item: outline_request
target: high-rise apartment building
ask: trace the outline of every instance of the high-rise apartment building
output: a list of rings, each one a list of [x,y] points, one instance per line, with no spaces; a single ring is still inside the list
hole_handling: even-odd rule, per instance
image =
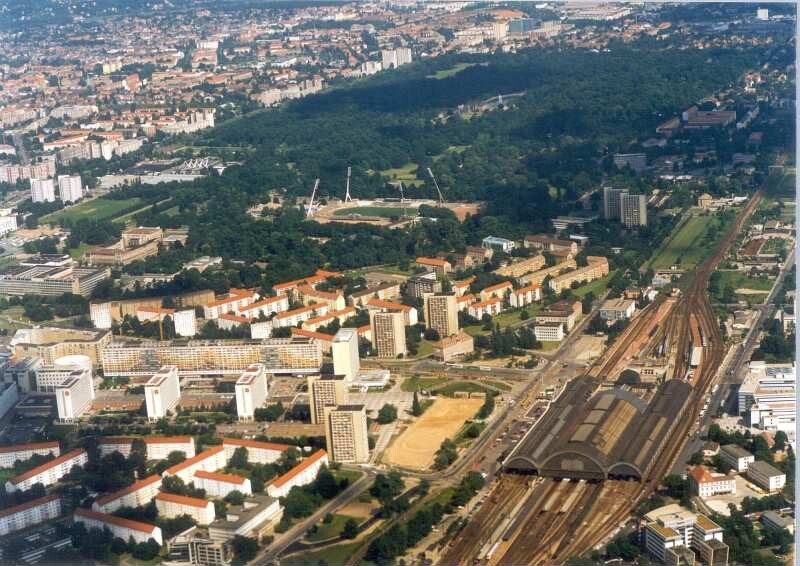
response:
[[[335,407],[325,407],[324,412],[327,451],[334,462],[353,463],[361,463],[369,461],[369,452],[366,411],[364,405],[340,405]]]
[[[647,202],[646,195],[638,194],[634,195],[625,194],[621,195],[620,204],[621,211],[620,216],[622,224],[628,227],[638,227],[647,225]]]
[[[72,422],[90,409],[95,395],[91,368],[83,368],[72,371],[63,382],[55,387],[58,415],[61,422],[67,423]]]
[[[387,70],[401,66],[412,62],[412,52],[410,48],[403,47],[391,50],[381,50],[382,60],[382,69]]]
[[[79,200],[83,197],[82,181],[80,175],[58,175],[58,183],[59,197],[62,202],[75,202]]]
[[[53,180],[51,179],[30,178],[31,199],[33,203],[44,202],[53,202],[56,200],[54,184]]]
[[[179,383],[178,370],[176,366],[163,366],[159,371],[154,374],[144,387],[145,391],[145,399],[148,419],[154,421],[167,416],[167,413],[175,407],[180,402],[180,388]]]
[[[176,335],[183,337],[192,337],[196,335],[197,331],[196,314],[194,309],[188,309],[186,310],[176,311],[173,315],[173,319]]]
[[[405,335],[404,316],[402,312],[385,312],[369,311],[372,339],[372,344],[376,351],[378,357],[387,358],[395,358],[406,353],[406,342]]]
[[[459,330],[458,317],[458,306],[455,294],[424,295],[424,311],[426,328],[431,328],[437,331],[442,338],[456,334]]]
[[[334,375],[344,375],[347,381],[353,380],[356,376],[360,368],[358,336],[357,328],[342,328],[337,331],[331,345],[334,369]]]
[[[603,187],[604,219],[621,219],[621,196],[628,194],[628,189],[618,189],[610,187]]]
[[[324,409],[327,407],[333,407],[346,403],[346,388],[345,377],[342,375],[335,375],[326,374],[307,376],[311,423],[318,424],[324,422]]]
[[[237,413],[239,420],[253,420],[255,410],[263,405],[267,398],[268,391],[267,380],[263,364],[253,364],[239,377],[235,384],[235,390]]]

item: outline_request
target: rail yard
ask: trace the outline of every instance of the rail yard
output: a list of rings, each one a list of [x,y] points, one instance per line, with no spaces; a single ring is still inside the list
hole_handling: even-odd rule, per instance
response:
[[[707,293],[708,281],[743,226],[763,198],[760,190],[748,201],[711,254],[690,277],[679,293],[661,295],[637,316],[585,375],[570,382],[504,461],[504,471],[481,508],[455,538],[439,562],[443,564],[527,564],[562,563],[570,557],[584,553],[610,537],[630,515],[638,503],[653,492],[679,456],[688,438],[694,433],[696,419],[708,391],[712,388],[726,353],[719,326]],[[615,383],[621,371],[637,360],[657,358],[666,368],[665,382],[658,388]]]

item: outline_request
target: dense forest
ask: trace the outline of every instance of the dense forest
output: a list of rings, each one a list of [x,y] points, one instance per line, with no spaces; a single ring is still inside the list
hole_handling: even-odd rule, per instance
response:
[[[534,49],[515,54],[445,56],[422,61],[274,108],[229,121],[203,135],[196,145],[247,147],[252,154],[242,165],[228,167],[222,176],[210,176],[190,184],[130,188],[120,192],[119,197],[140,196],[152,200],[154,190],[172,196],[170,201],[136,216],[138,224],[190,225],[188,252],[221,255],[234,259],[269,262],[268,272],[276,277],[299,276],[325,263],[338,269],[401,261],[418,254],[462,248],[489,234],[517,237],[527,232],[550,230],[549,219],[574,210],[578,196],[598,186],[603,175],[613,172],[607,155],[651,136],[656,125],[689,105],[732,84],[745,71],[759,63],[759,48],[680,50],[645,40],[629,44],[616,44],[607,52],[562,48]],[[431,198],[436,191],[421,172],[431,166],[448,200],[486,200],[486,212],[462,225],[447,217],[406,231],[309,222],[289,208],[256,220],[245,212],[249,206],[268,200],[270,191],[281,191],[290,205],[297,196],[308,196],[315,177],[319,177],[321,196],[342,196],[346,167],[353,167],[352,191],[355,197],[397,196],[397,190],[380,171],[410,165],[417,166],[417,181],[406,186],[406,196]],[[483,100],[512,93],[525,93],[508,99],[505,109],[474,111]],[[464,69],[443,79],[431,76],[460,63]]]

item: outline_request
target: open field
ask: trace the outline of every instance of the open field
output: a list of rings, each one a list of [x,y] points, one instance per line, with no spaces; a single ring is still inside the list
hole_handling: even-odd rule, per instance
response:
[[[439,80],[453,76],[457,74],[465,69],[470,67],[476,65],[476,63],[470,63],[463,62],[455,64],[452,68],[441,70],[432,75],[427,75],[426,78],[431,78]]]
[[[477,382],[467,381],[461,381],[450,383],[440,388],[433,390],[437,395],[452,396],[457,393],[486,393],[491,390]]]
[[[333,545],[314,552],[305,552],[294,555],[281,558],[281,564],[289,566],[317,566],[324,563],[332,566],[346,564],[353,552],[361,543],[356,542],[354,543]]]
[[[361,206],[359,207],[345,208],[337,210],[333,213],[333,216],[348,216],[352,215],[369,216],[385,218],[400,217],[412,217],[416,215],[416,209],[412,208],[404,208],[400,206],[382,206]]]
[[[314,533],[307,536],[306,539],[313,542],[317,541],[326,540],[340,535],[347,520],[352,517],[342,514],[335,514],[330,522],[326,523],[322,521],[317,524],[317,529]]]
[[[751,304],[762,303],[775,281],[766,277],[751,277],[742,272],[734,271],[719,271],[720,282],[719,289],[717,293],[712,294],[712,300],[717,302],[721,301],[723,292],[726,287],[731,287],[737,295],[737,299],[746,301]]]
[[[666,269],[673,265],[678,265],[682,268],[694,268],[711,249],[712,243],[705,237],[710,224],[718,222],[713,216],[693,216],[681,227],[677,233],[673,233],[665,245],[651,261],[650,266],[654,269]]]
[[[123,211],[142,202],[142,199],[138,197],[128,199],[116,200],[108,199],[101,197],[100,198],[89,200],[68,208],[45,216],[41,218],[41,222],[46,223],[56,223],[62,220],[74,221],[83,218],[90,218],[94,220],[104,220],[114,217]]]
[[[429,390],[434,387],[446,382],[447,378],[429,378],[417,376],[413,376],[404,380],[401,386],[401,390],[407,392],[411,392],[419,390]]]
[[[607,276],[590,282],[577,288],[572,290],[573,294],[580,299],[581,299],[590,292],[593,292],[596,297],[600,297],[607,287],[607,283],[614,275],[616,271],[611,271]]]
[[[408,163],[400,168],[391,168],[379,171],[382,176],[387,177],[391,180],[400,181],[407,185],[411,185],[418,186],[423,184],[422,180],[417,179],[416,174],[419,167],[417,163]]]
[[[453,437],[463,425],[465,421],[473,417],[483,403],[483,399],[452,399],[438,398],[427,411],[397,438],[393,441],[384,455],[384,463],[404,467],[423,470],[428,469],[433,462],[435,453],[445,439]]]

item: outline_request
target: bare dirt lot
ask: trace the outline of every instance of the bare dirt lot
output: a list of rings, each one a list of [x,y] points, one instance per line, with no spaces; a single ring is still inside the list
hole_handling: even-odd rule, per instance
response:
[[[392,443],[384,455],[383,460],[386,464],[421,470],[427,469],[432,465],[435,453],[445,438],[450,438],[456,434],[465,421],[473,417],[483,403],[483,399],[479,398],[465,399],[456,399],[438,398],[428,410],[396,439]]]

